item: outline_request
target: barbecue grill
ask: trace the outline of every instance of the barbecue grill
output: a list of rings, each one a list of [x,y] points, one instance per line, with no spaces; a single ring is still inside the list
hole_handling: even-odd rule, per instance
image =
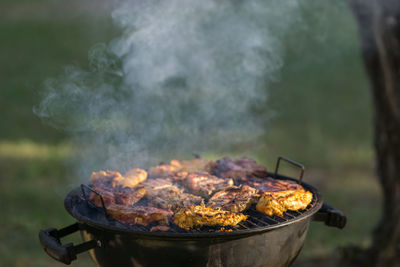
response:
[[[322,197],[316,188],[302,181],[305,166],[283,157],[279,157],[273,177],[279,179],[296,181],[313,194],[313,199],[306,209],[297,211],[286,211],[283,216],[270,216],[257,212],[253,207],[246,211],[247,219],[236,226],[223,228],[209,227],[187,230],[172,226],[167,232],[150,232],[150,226],[127,225],[110,218],[104,205],[102,209],[93,205],[88,199],[89,190],[95,192],[103,203],[102,195],[85,185],[71,191],[66,197],[64,203],[66,209],[78,222],[59,230],[52,228],[40,231],[39,235],[40,241],[44,249],[50,256],[59,261],[68,264],[77,258],[77,254],[88,251],[96,264],[100,266],[289,266],[295,259],[303,246],[308,229],[310,221],[322,221],[327,225],[342,228],[346,225],[346,217],[342,212],[323,202]],[[301,169],[299,179],[292,178],[277,174],[281,159],[293,164]],[[63,245],[59,239],[80,230],[84,243],[77,245],[71,243]]]

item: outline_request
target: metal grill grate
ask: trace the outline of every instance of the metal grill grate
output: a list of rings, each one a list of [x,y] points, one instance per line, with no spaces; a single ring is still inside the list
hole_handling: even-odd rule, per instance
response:
[[[170,230],[165,232],[156,231],[151,233],[150,229],[156,224],[151,224],[147,226],[133,225],[128,225],[120,222],[108,216],[104,203],[103,196],[88,186],[84,185],[70,192],[67,196],[64,202],[66,210],[79,221],[98,228],[124,233],[165,238],[169,237],[176,238],[188,237],[187,238],[207,237],[211,236],[215,237],[220,236],[230,236],[260,232],[280,227],[311,216],[321,208],[322,204],[322,197],[315,188],[302,181],[305,167],[303,165],[283,157],[279,157],[276,166],[273,178],[284,180],[294,181],[303,186],[304,189],[309,191],[313,194],[313,199],[306,209],[295,211],[287,211],[281,216],[269,216],[256,211],[254,205],[248,210],[243,213],[249,217],[244,221],[233,227],[204,227],[188,230],[182,229],[171,223]],[[277,174],[281,159],[299,168],[300,172],[299,178],[295,179]],[[90,202],[87,197],[90,191],[98,195],[101,201],[102,208],[97,207]]]
[[[233,232],[252,232],[256,230],[268,228],[269,229],[283,226],[299,219],[305,216],[309,216],[310,211],[320,207],[321,203],[321,197],[314,188],[302,182],[303,187],[307,190],[312,192],[313,198],[311,202],[306,209],[295,211],[288,211],[283,214],[283,216],[268,216],[257,211],[253,205],[250,209],[243,213],[248,216],[247,220],[243,221],[236,226],[214,227],[205,226],[188,230],[182,229],[175,225],[170,225],[170,230],[165,232],[150,232],[151,227],[156,225],[154,223],[147,226],[135,225],[130,225],[122,223],[109,217],[104,206],[104,202],[101,195],[86,185],[81,185],[81,192],[78,196],[78,198],[74,197],[75,203],[74,202],[75,208],[79,205],[79,209],[75,209],[75,214],[71,213],[76,218],[76,211],[79,211],[80,215],[84,217],[86,221],[90,221],[94,224],[99,224],[119,230],[138,233],[159,234],[165,234],[172,233],[180,235],[186,234],[197,236],[207,234],[225,234]],[[87,198],[88,190],[98,194],[102,201],[103,208],[100,208],[92,204]],[[279,176],[279,179],[284,179],[295,180],[290,178]]]

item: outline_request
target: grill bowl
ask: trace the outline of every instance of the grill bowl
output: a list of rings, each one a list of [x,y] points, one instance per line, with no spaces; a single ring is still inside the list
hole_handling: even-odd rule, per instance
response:
[[[64,203],[66,209],[78,222],[59,231],[53,228],[40,231],[40,239],[43,247],[48,254],[55,259],[68,264],[75,259],[77,254],[89,250],[91,257],[98,266],[289,266],[298,255],[304,243],[310,221],[315,220],[323,221],[328,225],[343,228],[346,221],[345,216],[339,211],[322,202],[322,198],[317,189],[306,183],[302,182],[302,186],[313,194],[312,202],[306,209],[298,212],[288,212],[282,217],[262,215],[253,209],[248,210],[249,218],[231,231],[222,231],[216,228],[204,228],[187,231],[179,228],[173,228],[167,232],[152,232],[146,227],[126,225],[106,216],[104,210],[95,207],[86,201],[79,188],[72,190],[66,197]],[[70,244],[62,245],[59,238],[79,230],[84,243],[76,246]],[[276,179],[289,180],[297,180],[285,176],[277,175]]]

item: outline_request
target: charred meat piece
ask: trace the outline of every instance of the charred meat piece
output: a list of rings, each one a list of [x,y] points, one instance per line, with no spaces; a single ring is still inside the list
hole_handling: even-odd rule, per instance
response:
[[[218,178],[218,177],[211,175],[207,173],[201,173],[189,173],[186,177],[182,182],[184,186],[188,189],[189,192],[193,194],[203,196],[201,197],[207,198],[214,193],[227,187],[233,185],[233,180],[231,179]]]
[[[239,158],[233,161],[228,157],[226,157],[216,161],[210,168],[212,174],[216,175],[221,177],[232,178],[237,181],[241,181],[246,179],[246,177],[267,177],[267,172],[266,168],[262,166],[257,164],[254,160],[247,158]]]
[[[202,197],[186,193],[180,188],[176,185],[172,184],[169,179],[158,178],[160,179],[150,179],[145,182],[144,186],[147,192],[146,197],[150,202],[153,205],[161,208],[175,210],[186,207],[194,205],[199,205],[205,202]]]
[[[153,222],[157,222],[161,224],[168,224],[169,218],[172,214],[172,212],[167,210],[157,208],[148,206],[130,206],[114,204],[108,207],[107,210],[108,214],[113,218],[121,222],[128,224],[134,225],[136,224],[145,226]]]
[[[146,180],[147,176],[147,172],[142,169],[136,168],[130,170],[123,175],[125,176],[118,176],[114,177],[111,183],[111,186],[114,187],[121,186],[119,187],[133,188],[139,184],[140,183]]]
[[[200,227],[205,225],[210,226],[233,226],[237,225],[241,221],[247,219],[247,216],[240,213],[238,214],[223,210],[219,208],[214,208],[202,206],[193,206],[183,209],[177,212],[174,217],[174,223],[180,227],[188,230],[194,227]]]
[[[207,205],[215,208],[220,207],[225,210],[237,213],[245,210],[249,208],[252,204],[256,202],[258,197],[258,190],[247,185],[240,186],[242,187],[232,186],[228,187],[214,194],[209,200]]]
[[[282,216],[285,211],[290,210],[294,211],[306,208],[312,200],[312,193],[304,190],[290,190],[275,192],[267,192],[262,194],[257,204],[256,209],[260,212],[266,214],[270,216],[275,215]]]
[[[272,177],[264,178],[250,177],[243,181],[243,184],[246,184],[259,190],[260,193],[269,192],[276,192],[290,190],[303,190],[303,187],[294,181],[288,180],[282,180],[271,178]]]
[[[146,193],[146,189],[142,187],[133,189],[125,187],[126,188],[114,189],[114,194],[115,202],[116,204],[127,205],[132,205],[136,203],[142,199],[145,195]]]

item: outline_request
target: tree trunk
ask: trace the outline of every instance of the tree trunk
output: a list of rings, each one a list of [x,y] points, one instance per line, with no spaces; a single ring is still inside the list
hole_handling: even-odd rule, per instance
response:
[[[373,233],[373,241],[371,246],[363,255],[364,265],[375,266],[400,266],[400,0],[349,0],[358,22],[363,57],[371,83],[375,111],[374,115],[375,141],[377,173],[383,192],[383,203],[381,219]]]

